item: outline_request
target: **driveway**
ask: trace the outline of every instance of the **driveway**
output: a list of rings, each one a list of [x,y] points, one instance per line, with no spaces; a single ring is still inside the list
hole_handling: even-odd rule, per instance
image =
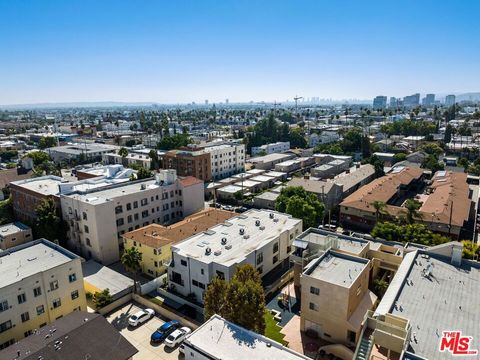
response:
[[[184,357],[179,352],[178,347],[174,348],[175,349],[166,348],[163,342],[159,344],[150,344],[150,335],[159,327],[165,323],[169,319],[163,319],[156,315],[151,319],[136,328],[132,328],[128,326],[128,318],[130,316],[143,308],[141,305],[132,302],[125,305],[107,316],[107,320],[133,345],[140,351],[133,357],[133,360],[152,360],[156,359],[161,360],[176,360]]]

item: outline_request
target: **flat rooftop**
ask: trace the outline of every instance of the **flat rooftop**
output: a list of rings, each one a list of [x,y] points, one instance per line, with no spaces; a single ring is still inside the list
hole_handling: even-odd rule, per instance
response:
[[[5,236],[13,234],[30,229],[28,226],[20,222],[13,222],[15,223],[11,223],[0,226],[0,236]]]
[[[172,246],[172,252],[177,252],[180,256],[189,257],[207,263],[215,262],[227,266],[241,262],[245,257],[256,249],[261,247],[278,237],[280,233],[291,229],[302,221],[288,215],[272,211],[251,209],[251,210],[230,219],[221,224],[212,227],[207,231],[189,238],[184,241]],[[207,247],[211,249],[211,253],[207,256],[206,252]],[[224,237],[226,240],[226,244],[222,245],[221,241]],[[255,225],[258,219],[260,222],[260,226]],[[240,234],[240,229],[243,229],[244,235]],[[271,218],[271,214],[275,217]]]
[[[28,190],[48,196],[49,195],[59,195],[59,184],[65,183],[64,179],[53,175],[44,176],[35,178],[21,180],[10,183]]]
[[[120,148],[119,146],[113,145],[94,143],[89,143],[85,144],[79,143],[74,143],[68,145],[53,147],[48,149],[48,152],[59,152],[67,154],[78,155],[82,153],[92,153],[99,152],[112,151],[116,150]]]
[[[311,262],[303,274],[319,280],[339,286],[348,288],[353,284],[364,269],[368,266],[369,260],[350,256],[339,253],[330,250]]]
[[[259,175],[265,173],[266,171],[267,170],[259,169],[252,169],[247,171],[246,172],[246,173],[255,175]]]
[[[222,318],[218,315],[214,315],[206,322],[191,334],[185,342],[186,346],[191,346],[200,349],[210,357],[217,359],[239,360],[250,359],[291,360],[310,359],[272,340],[252,331],[247,330]]]
[[[281,193],[277,193],[268,191],[266,192],[265,192],[256,196],[255,197],[255,198],[267,200],[274,201],[277,199],[280,194]]]
[[[295,157],[295,155],[291,154],[276,153],[272,153],[264,156],[254,157],[255,158],[250,158],[249,162],[254,163],[260,163],[258,162],[264,163],[281,160],[284,159],[289,159]]]
[[[222,187],[217,190],[217,191],[221,192],[230,193],[235,193],[239,191],[242,191],[242,187],[240,186],[232,185],[229,185]]]
[[[343,252],[346,252],[353,255],[360,255],[363,251],[369,244],[369,242],[365,240],[352,237],[319,229],[313,228],[309,228],[298,237],[297,239],[301,241],[305,241],[309,243],[317,245],[321,247],[329,247],[331,246]]]
[[[257,175],[259,176],[255,176],[250,179],[251,181],[262,182],[269,182],[273,180],[273,178],[268,176],[262,175]]]
[[[69,262],[73,259],[77,259],[78,256],[51,242],[44,239],[40,239],[14,247],[0,253],[0,262],[2,271],[0,273],[0,288],[8,286],[36,274]]]
[[[389,312],[395,315],[408,319],[412,326],[412,333],[416,334],[417,342],[410,341],[410,351],[432,360],[453,358],[448,352],[440,353],[438,349],[440,338],[443,330],[461,330],[463,335],[472,336],[474,348],[478,348],[478,339],[480,339],[480,318],[478,298],[480,291],[480,264],[464,261],[461,266],[455,266],[450,263],[450,259],[430,254],[426,259],[424,251],[418,251],[404,279],[393,306]],[[431,276],[427,279],[422,272],[431,263]]]
[[[82,263],[82,268],[84,279],[84,281],[99,289],[109,289],[111,295],[113,296],[129,288],[133,287],[133,280],[122,274],[111,269],[106,266],[92,260]]]

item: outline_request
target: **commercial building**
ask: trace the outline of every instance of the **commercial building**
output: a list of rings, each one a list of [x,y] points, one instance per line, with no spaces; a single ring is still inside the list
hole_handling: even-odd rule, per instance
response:
[[[237,215],[233,212],[213,208],[209,208],[192,215],[179,222],[168,226],[164,226],[154,223],[127,233],[123,235],[124,246],[125,250],[134,247],[142,254],[141,271],[149,276],[157,277],[165,273],[171,260],[171,246],[201,232],[207,231],[211,227],[221,223]]]
[[[302,291],[301,314],[301,331],[315,332],[321,338],[330,342],[342,344],[349,346],[355,345],[360,334],[361,326],[365,313],[373,308],[377,298],[369,289],[370,260],[344,254],[328,249],[324,254],[311,262],[301,276],[300,280]]]
[[[425,98],[423,98],[422,105],[427,106],[425,107],[430,107],[434,105],[435,103],[435,94],[426,94]]]
[[[264,336],[244,328],[226,320],[218,315],[213,315],[211,318],[189,335],[183,343],[184,352],[186,360],[208,359],[251,360],[277,359],[288,360],[305,360],[310,359]]]
[[[86,299],[83,284],[83,278],[80,257],[44,239],[40,239],[17,246],[0,253],[1,270],[0,275],[0,348],[4,348],[34,333],[34,331],[76,310],[86,311]]]
[[[212,178],[212,163],[210,154],[201,149],[195,150],[186,149],[172,150],[160,156],[160,167],[164,169],[176,169],[178,176],[193,176],[206,182],[210,181]]]
[[[249,159],[249,161],[252,165],[255,170],[259,169],[264,170],[270,170],[274,169],[275,165],[282,162],[296,158],[295,154],[288,154],[290,153],[284,154],[275,153],[270,155],[261,156]]]
[[[272,143],[264,145],[257,147],[252,147],[251,152],[252,156],[255,156],[261,153],[262,155],[266,155],[274,153],[282,153],[289,150],[290,148],[290,142],[288,141],[286,142],[280,142]]]
[[[77,311],[59,319],[51,324],[39,329],[30,336],[20,341],[14,345],[0,352],[0,358],[4,359],[27,360],[41,360],[60,359],[65,360],[94,359],[105,359],[130,360],[139,351],[131,344],[100,314]]]
[[[61,194],[61,206],[63,218],[69,223],[68,245],[72,250],[88,259],[92,258],[101,263],[107,265],[119,260],[119,252],[123,246],[122,235],[126,232],[154,223],[167,224],[180,220],[204,207],[203,194],[203,182],[193,177],[178,178],[174,170],[161,170],[153,179],[149,179],[111,185],[107,187],[95,188],[84,187],[68,191]]]
[[[101,161],[103,154],[115,152],[119,149],[119,146],[90,142],[88,143],[74,143],[62,146],[58,146],[45,149],[55,163],[63,162],[90,162]]]
[[[387,106],[387,96],[376,96],[373,101],[373,108],[374,110],[381,109],[385,109]]]
[[[12,247],[26,243],[33,240],[31,228],[27,226],[20,222],[15,222],[13,223],[7,224],[0,226],[0,250],[5,250]]]
[[[480,338],[478,302],[474,294],[480,293],[480,268],[478,263],[462,259],[463,243],[451,242],[423,250],[417,250],[406,254],[403,261],[376,310],[367,313],[363,322],[362,336],[355,353],[356,358],[374,360],[389,354],[390,359],[429,359],[436,360],[451,359],[453,354],[449,351],[440,352],[440,346],[444,332],[457,331],[470,339],[471,350],[478,348],[476,339]],[[447,337],[447,341],[455,338]]]
[[[232,278],[238,265],[248,263],[252,265],[263,276],[289,259],[292,249],[293,239],[300,234],[302,227],[302,221],[285,214],[264,210],[256,210],[252,209],[223,223],[212,227],[207,231],[189,238],[182,242],[172,246],[172,261],[168,269],[169,286],[184,295],[194,294],[197,301],[202,302],[205,289],[214,277],[218,276],[228,281]]]
[[[454,95],[447,95],[445,98],[445,105],[447,106],[451,106],[455,105],[456,101],[456,96]]]
[[[410,108],[418,106],[420,103],[420,94],[418,93],[412,95],[404,97],[403,101],[403,105],[406,107],[410,107]]]

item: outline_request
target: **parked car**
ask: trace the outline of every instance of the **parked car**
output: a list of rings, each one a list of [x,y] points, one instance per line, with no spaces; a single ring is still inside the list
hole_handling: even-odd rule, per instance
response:
[[[164,324],[155,331],[151,336],[151,342],[160,342],[167,338],[170,334],[176,330],[181,326],[179,322],[177,320],[173,320]]]
[[[191,333],[191,329],[187,327],[183,327],[181,328],[176,330],[169,335],[165,340],[165,345],[172,348],[179,344],[183,342],[187,335]]]
[[[242,213],[248,210],[246,207],[242,206],[243,207],[239,207],[235,208],[235,212],[240,213]]]
[[[130,316],[128,320],[129,325],[134,327],[139,325],[145,322],[154,316],[155,313],[154,310],[147,308],[147,309],[139,311],[136,313]]]

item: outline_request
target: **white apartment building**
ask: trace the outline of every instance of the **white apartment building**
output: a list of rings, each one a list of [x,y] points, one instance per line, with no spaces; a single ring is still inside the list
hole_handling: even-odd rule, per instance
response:
[[[140,124],[139,122],[129,121],[120,120],[119,122],[118,120],[118,127],[115,122],[111,123],[107,122],[102,124],[103,130],[104,131],[108,132],[125,131],[130,131],[130,128],[135,124],[137,125],[137,129],[140,129]]]
[[[69,224],[68,241],[69,248],[73,251],[88,259],[92,258],[101,263],[107,265],[119,260],[120,249],[123,245],[121,237],[124,233],[152,223],[169,224],[178,221],[191,214],[204,208],[203,191],[203,182],[193,177],[178,178],[175,170],[162,170],[155,178],[117,184],[106,187],[89,189],[88,187],[63,193],[60,198],[63,217]]]
[[[176,291],[186,296],[191,293],[195,294],[196,300],[202,302],[205,289],[214,277],[218,276],[228,281],[232,278],[238,265],[249,263],[263,276],[279,265],[288,260],[292,250],[292,244],[295,238],[302,230],[302,221],[289,215],[272,211],[252,209],[221,224],[215,226],[204,232],[191,237],[180,243],[172,245],[172,261],[168,269],[169,286],[174,287]]]
[[[105,164],[118,164],[128,166],[140,166],[146,169],[150,169],[151,163],[151,159],[148,154],[134,153],[130,153],[124,158],[117,153],[107,153],[102,155],[102,162]]]
[[[238,143],[232,143],[230,144],[225,144],[205,147],[204,150],[211,154],[211,161],[212,179],[216,180],[231,176],[244,171],[245,169],[245,145]]]
[[[262,155],[266,155],[274,153],[282,153],[288,151],[290,148],[290,142],[288,141],[286,142],[279,142],[268,144],[263,145],[258,147],[252,147],[251,152],[253,157],[260,153],[265,153]]]
[[[0,253],[0,350],[30,335],[36,330],[76,310],[86,311],[87,307],[82,275],[81,260],[78,256],[47,240],[40,239],[17,246]]]
[[[314,133],[309,136],[308,141],[310,147],[315,147],[318,145],[327,144],[336,142],[340,140],[340,137],[338,133],[333,131],[324,131],[320,134],[318,134]]]

